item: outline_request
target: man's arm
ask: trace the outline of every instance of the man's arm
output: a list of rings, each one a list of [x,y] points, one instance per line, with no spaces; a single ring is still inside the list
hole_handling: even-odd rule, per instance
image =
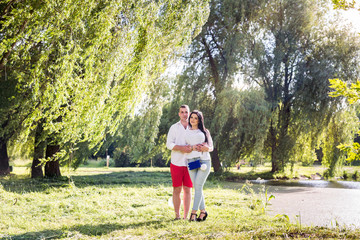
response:
[[[169,150],[180,151],[186,153],[190,153],[191,151],[191,146],[189,145],[177,145],[175,144],[176,136],[176,132],[173,126],[171,127],[170,128],[167,136],[167,140],[166,145]]]
[[[189,153],[193,150],[192,149],[190,145],[182,145],[184,146],[179,145],[175,145],[172,150],[176,151],[180,151],[185,153]]]

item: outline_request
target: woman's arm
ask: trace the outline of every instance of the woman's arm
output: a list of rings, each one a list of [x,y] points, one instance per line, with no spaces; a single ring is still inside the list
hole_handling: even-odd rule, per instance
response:
[[[208,152],[212,152],[213,150],[213,141],[211,136],[209,130],[206,129],[207,136],[208,142]]]
[[[198,150],[196,151],[205,152],[212,152],[213,150],[213,142],[209,131],[206,129],[207,142],[201,143],[203,144],[198,144],[196,148]]]

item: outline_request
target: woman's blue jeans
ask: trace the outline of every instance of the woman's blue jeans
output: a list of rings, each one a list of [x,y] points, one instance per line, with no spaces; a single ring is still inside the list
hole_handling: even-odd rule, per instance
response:
[[[193,206],[192,210],[196,211],[200,209],[201,210],[205,209],[205,203],[203,193],[203,187],[206,180],[210,172],[211,168],[211,161],[209,160],[200,160],[201,165],[202,164],[206,164],[207,167],[206,170],[201,170],[201,168],[193,169],[194,170],[189,170],[189,174],[192,181],[195,192],[194,197]],[[197,159],[192,159],[188,162],[194,161]]]

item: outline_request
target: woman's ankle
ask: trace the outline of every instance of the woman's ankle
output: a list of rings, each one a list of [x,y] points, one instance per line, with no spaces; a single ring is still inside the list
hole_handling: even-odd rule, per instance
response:
[[[194,212],[192,211],[190,216],[190,220],[196,221],[197,217],[197,215],[196,211]]]

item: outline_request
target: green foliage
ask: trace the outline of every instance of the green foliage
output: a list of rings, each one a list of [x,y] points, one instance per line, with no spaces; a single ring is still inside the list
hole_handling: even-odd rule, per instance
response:
[[[352,177],[356,182],[358,180],[360,176],[359,177],[359,172],[356,170],[352,176]]]
[[[358,80],[354,83],[352,83],[349,87],[346,82],[339,79],[329,79],[329,81],[331,85],[330,87],[335,90],[329,93],[330,96],[335,97],[344,97],[347,99],[350,104],[354,104],[358,102],[359,98],[360,86],[360,81]],[[342,143],[338,145],[338,148],[342,151],[347,154],[347,156],[346,160],[350,162],[352,162],[360,159],[360,154],[359,150],[360,148],[360,144],[356,142],[352,142],[354,143]],[[357,133],[359,134],[359,130]]]
[[[305,1],[285,1],[269,1],[263,9],[264,17],[254,23],[257,31],[249,32],[247,53],[243,57],[245,76],[250,82],[258,84],[265,90],[267,100],[270,104],[273,113],[266,143],[267,154],[271,157],[273,164],[273,171],[282,171],[288,162],[293,163],[299,160],[298,154],[305,157],[311,162],[314,157],[314,149],[321,143],[322,131],[326,129],[332,115],[341,105],[340,100],[331,99],[328,95],[328,79],[340,75],[347,79],[351,79],[359,75],[357,61],[360,47],[357,35],[344,30],[344,26],[339,26],[336,20],[324,23],[323,17],[327,10],[323,2]],[[327,28],[322,28],[326,24]]]
[[[218,97],[218,105],[215,111],[215,115],[213,118],[212,126],[218,126],[218,132],[215,139],[218,143],[219,149],[219,154],[223,162],[230,166],[232,165],[240,159],[249,157],[256,154],[260,155],[263,149],[270,116],[270,110],[264,98],[264,94],[260,91],[255,89],[251,90],[241,91],[233,89],[234,90],[224,90]]]
[[[3,14],[0,23],[0,52],[2,56],[0,63],[1,77],[1,91],[11,86],[11,95],[7,96],[1,108],[1,124],[9,123],[0,131],[2,135],[6,132],[13,133],[14,129],[22,129],[17,135],[26,141],[41,119],[45,136],[51,136],[52,141],[60,145],[69,155],[79,149],[81,142],[87,142],[87,148],[93,152],[98,150],[107,134],[113,135],[121,125],[125,117],[134,111],[135,107],[152,87],[154,81],[166,67],[168,60],[181,53],[198,33],[208,16],[208,1],[185,1],[175,0],[146,2],[133,0],[125,1],[81,1],[73,0],[40,2],[34,0],[30,1],[7,1],[7,5],[1,4]]]
[[[347,10],[355,8],[356,1],[354,0],[349,1],[347,0],[332,0],[333,6],[334,4],[334,9],[340,9]]]
[[[357,118],[354,111],[342,111],[335,113],[330,122],[327,129],[324,131],[323,144],[322,143],[323,159],[322,164],[329,167],[329,177],[334,177],[335,172],[337,166],[342,165],[345,159],[345,154],[338,146],[341,144],[348,144],[353,141],[353,139],[358,129],[357,124]]]
[[[190,50],[185,59],[186,66],[182,74],[178,78],[173,104],[186,103],[192,108],[200,109],[204,113],[206,126],[210,126],[210,131],[215,141],[215,146],[222,162],[229,166],[228,162],[236,162],[240,156],[246,156],[258,162],[262,159],[271,159],[274,172],[284,170],[287,164],[293,165],[299,161],[310,165],[316,158],[315,149],[319,148],[333,113],[346,106],[340,100],[329,97],[329,78],[341,77],[348,80],[359,76],[358,60],[360,46],[357,36],[336,17],[328,21],[324,16],[330,11],[327,3],[306,0],[300,1],[227,1],[212,1],[209,19],[199,36],[192,42]],[[238,78],[242,79],[251,86],[260,87],[265,94],[264,98],[271,112],[270,119],[255,132],[248,129],[243,136],[242,115],[233,117],[233,109],[239,108],[241,99],[232,97],[231,93]],[[258,142],[251,147],[244,142],[242,137]],[[257,120],[246,118],[246,123]]]
[[[360,98],[359,94],[360,90],[360,82],[358,79],[355,83],[351,83],[350,87],[346,82],[345,82],[337,78],[335,79],[329,79],[330,85],[331,83],[330,88],[334,89],[333,91],[328,94],[332,97],[337,97],[341,96],[346,97],[346,98],[350,104],[353,104],[357,102]]]
[[[235,1],[231,0],[221,1],[211,1],[210,8],[210,15],[200,34],[193,41],[188,52],[184,57],[185,65],[183,72],[178,78],[176,82],[176,88],[174,91],[174,97],[170,109],[175,115],[179,105],[184,103],[189,105],[191,109],[199,109],[204,113],[205,125],[210,131],[214,140],[214,149],[212,156],[213,167],[215,171],[221,172],[220,159],[218,154],[228,151],[224,146],[220,146],[219,138],[217,136],[220,132],[220,126],[214,123],[221,123],[216,118],[216,111],[220,111],[222,105],[219,98],[224,90],[231,89],[234,82],[240,66],[238,61],[244,49],[241,42],[243,32],[251,26],[251,20],[255,17],[260,6],[263,1]],[[230,162],[234,162],[238,159],[231,159]],[[221,159],[225,166],[225,160]],[[226,142],[230,142],[227,138]]]
[[[296,163],[300,163],[304,166],[310,166],[317,160],[317,156],[314,147],[313,139],[311,139],[311,135],[306,133],[301,133],[298,137],[294,147],[292,149],[293,152],[291,153],[290,164],[293,165]]]
[[[115,164],[115,167],[125,167],[130,166],[130,161],[129,157],[126,153],[122,151],[118,148],[117,147],[113,153],[113,156]]]

